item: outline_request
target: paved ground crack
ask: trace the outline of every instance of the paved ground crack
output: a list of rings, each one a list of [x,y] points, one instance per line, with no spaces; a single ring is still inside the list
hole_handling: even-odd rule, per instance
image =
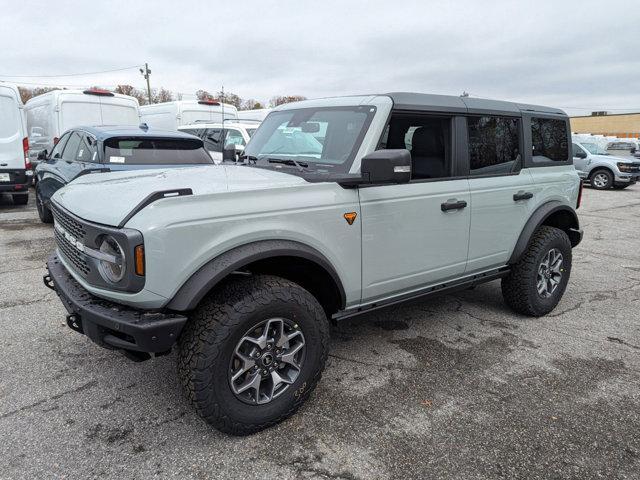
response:
[[[35,402],[31,404],[15,409],[5,413],[0,414],[0,419],[7,418],[19,413],[32,409],[41,405],[51,400],[56,400],[62,397],[70,394],[77,393],[90,389],[96,386],[99,382],[92,380],[78,387],[68,390],[52,396]]]

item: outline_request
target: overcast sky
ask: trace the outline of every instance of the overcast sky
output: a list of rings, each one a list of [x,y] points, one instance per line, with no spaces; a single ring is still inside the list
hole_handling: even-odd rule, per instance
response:
[[[137,69],[96,75],[50,78],[10,78],[6,75],[58,75],[114,69],[150,62],[152,86],[190,94],[201,88],[213,92],[222,86],[244,98],[266,100],[275,95],[298,94],[310,97],[403,90],[458,95],[464,91],[476,96],[547,104],[564,108],[570,113],[586,113],[598,109],[628,109],[640,111],[640,0],[574,1],[565,0],[505,1],[406,1],[400,0],[366,1],[300,0],[186,1],[164,0],[146,3],[136,0],[95,2],[0,0],[0,79],[22,84],[34,83],[76,86],[98,85],[111,87],[122,82],[143,88],[144,80]]]

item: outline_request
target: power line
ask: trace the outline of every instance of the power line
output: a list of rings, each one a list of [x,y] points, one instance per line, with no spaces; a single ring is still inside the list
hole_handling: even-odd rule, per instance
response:
[[[140,64],[132,66],[114,69],[82,73],[63,74],[55,75],[0,75],[0,77],[7,78],[48,78],[71,77],[78,76],[95,75],[99,74],[117,72],[131,69],[135,69],[140,68]]]

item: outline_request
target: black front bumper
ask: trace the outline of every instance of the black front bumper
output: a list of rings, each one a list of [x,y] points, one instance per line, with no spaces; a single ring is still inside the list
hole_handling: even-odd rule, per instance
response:
[[[170,313],[142,311],[95,297],[83,288],[66,269],[57,256],[53,253],[47,261],[48,274],[43,277],[46,286],[54,289],[69,313],[67,323],[72,329],[87,336],[94,342],[102,347],[137,352],[148,352],[159,353],[168,351],[176,341],[187,320],[186,316]]]

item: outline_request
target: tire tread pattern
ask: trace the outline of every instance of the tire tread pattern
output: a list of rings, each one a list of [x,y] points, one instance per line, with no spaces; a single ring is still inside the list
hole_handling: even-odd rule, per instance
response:
[[[312,392],[320,379],[328,356],[329,326],[323,309],[312,295],[297,284],[278,277],[266,275],[258,275],[229,282],[220,289],[203,300],[186,326],[179,340],[178,373],[187,397],[202,417],[220,431],[235,435],[247,435],[277,424],[294,414]],[[214,377],[206,373],[220,356],[227,340],[247,315],[251,313],[260,305],[267,305],[274,300],[297,303],[313,315],[320,326],[320,347],[322,352],[319,365],[311,379],[306,382],[306,387],[291,405],[289,409],[277,418],[260,423],[250,424],[238,422],[221,412],[220,407],[212,396],[214,386],[205,380]]]
[[[571,263],[571,243],[566,233],[558,228],[543,225],[537,229],[529,243],[527,249],[517,263],[513,265],[509,275],[503,278],[501,284],[502,293],[505,301],[514,311],[525,315],[538,317],[548,313],[550,309],[542,308],[535,302],[537,294],[536,283],[539,260],[544,251],[549,248],[549,244],[557,239],[565,245],[564,251],[565,261]],[[571,274],[569,268],[567,275]],[[566,257],[568,251],[569,258]]]

